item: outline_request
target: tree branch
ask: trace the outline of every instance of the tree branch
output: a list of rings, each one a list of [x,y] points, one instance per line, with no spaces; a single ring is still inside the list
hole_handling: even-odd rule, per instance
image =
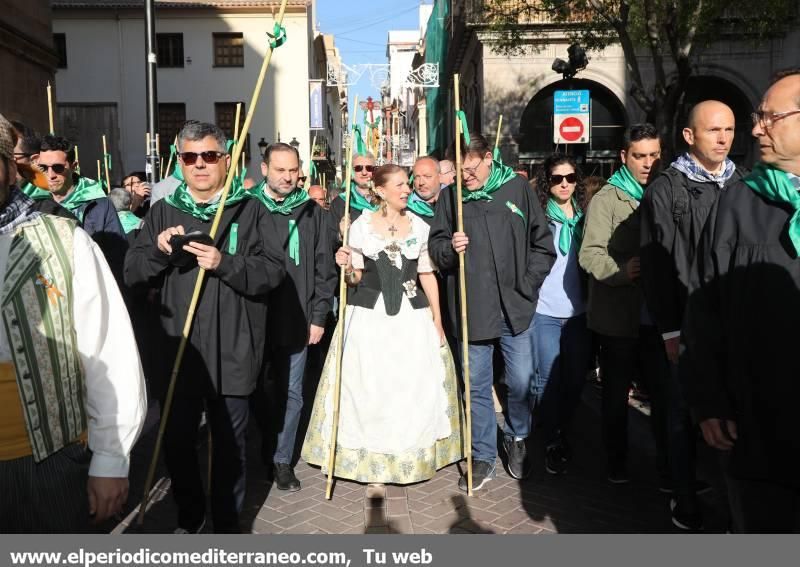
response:
[[[645,26],[649,48],[653,62],[656,79],[656,88],[659,92],[659,96],[666,93],[666,75],[663,62],[663,55],[661,51],[661,41],[658,18],[653,4],[653,0],[644,0],[645,16]]]

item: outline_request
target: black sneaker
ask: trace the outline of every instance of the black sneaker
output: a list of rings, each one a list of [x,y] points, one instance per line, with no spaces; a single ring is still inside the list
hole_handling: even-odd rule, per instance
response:
[[[276,486],[279,490],[294,492],[301,490],[301,486],[300,482],[295,475],[291,465],[284,463],[275,463],[274,468],[274,479]]]
[[[557,444],[551,446],[546,449],[545,458],[545,468],[548,473],[554,475],[559,475],[565,473],[567,468],[568,460],[562,445]]]
[[[488,482],[495,477],[495,463],[477,460],[473,462],[472,478],[473,491],[478,491]],[[465,468],[464,473],[460,478],[458,484],[459,489],[465,492],[468,492],[468,485],[467,472]]]
[[[658,489],[662,494],[674,494],[674,484],[671,478],[667,477],[661,477],[659,480],[659,485]],[[702,480],[696,480],[694,483],[694,492],[697,496],[708,493],[713,490],[712,486],[708,483]]]
[[[626,484],[630,482],[630,478],[627,472],[626,466],[623,464],[619,464],[617,465],[609,465],[607,478],[610,483],[615,484]]]
[[[702,515],[697,511],[693,513],[690,513],[679,506],[677,500],[673,498],[670,503],[671,515],[673,525],[683,531],[696,533],[703,531]]]
[[[527,453],[525,440],[516,440],[510,436],[504,436],[503,445],[506,453],[508,473],[514,478],[519,480],[525,478],[529,473],[527,462]]]

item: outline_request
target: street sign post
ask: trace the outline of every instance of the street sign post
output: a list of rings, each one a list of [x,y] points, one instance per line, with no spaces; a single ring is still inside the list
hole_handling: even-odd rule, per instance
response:
[[[585,90],[554,91],[554,144],[568,144],[589,143],[591,123],[591,107],[590,92]]]

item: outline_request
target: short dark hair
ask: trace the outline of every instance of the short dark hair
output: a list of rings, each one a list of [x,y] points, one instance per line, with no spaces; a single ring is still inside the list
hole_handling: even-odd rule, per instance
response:
[[[75,160],[75,146],[72,141],[62,136],[47,134],[42,139],[40,147],[40,152],[49,151],[61,151],[66,153],[68,162],[72,164]]]
[[[586,201],[586,197],[582,173],[576,161],[573,157],[559,153],[554,153],[548,157],[537,171],[535,178],[535,186],[541,206],[546,210],[547,204],[550,197],[550,176],[554,168],[562,164],[566,164],[572,167],[576,175],[576,185],[574,195],[573,195],[581,210],[585,209]]]
[[[21,141],[21,148],[24,153],[31,155],[38,153],[40,149],[41,139],[34,130],[27,126],[23,123],[18,121],[11,121],[12,126],[17,136],[17,140]]]
[[[623,138],[623,149],[627,151],[633,143],[646,139],[655,139],[660,141],[661,137],[656,126],[650,123],[641,123],[633,125],[628,129],[626,131]]]
[[[123,180],[128,178],[131,177],[135,177],[141,181],[143,182],[147,181],[147,177],[146,172],[142,171],[134,171],[129,173],[123,177]]]
[[[270,160],[272,153],[277,152],[289,152],[294,154],[297,158],[299,164],[300,158],[298,149],[289,144],[281,142],[276,142],[268,146],[264,154],[263,161],[265,164],[269,165]]]
[[[465,139],[462,147],[464,155],[480,155],[482,158],[487,153],[492,153],[493,148],[485,137],[478,132],[469,132],[470,143],[467,145]]]
[[[185,141],[200,141],[208,137],[214,137],[223,153],[227,153],[227,138],[224,132],[219,127],[214,124],[190,120],[185,123],[178,135],[178,151],[180,152]]]

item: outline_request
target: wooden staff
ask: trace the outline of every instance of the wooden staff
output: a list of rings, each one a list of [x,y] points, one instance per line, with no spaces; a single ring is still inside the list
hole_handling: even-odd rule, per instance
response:
[[[49,130],[51,135],[55,135],[54,124],[54,108],[52,96],[52,88],[50,83],[48,80],[47,87],[48,108],[49,124]]]
[[[465,391],[466,436],[465,449],[467,460],[467,471],[468,495],[472,496],[473,492],[472,473],[471,422],[471,402],[468,325],[465,268],[465,252],[461,251],[459,255],[459,278],[462,336],[462,345],[463,375]],[[464,232],[463,215],[462,189],[461,152],[461,139],[462,129],[460,120],[456,119],[455,141],[456,169],[457,232]],[[455,108],[456,112],[460,111],[459,84],[459,75],[455,73],[454,78]]]
[[[234,135],[234,139],[238,144],[239,136],[239,127],[241,108],[241,103],[237,103],[235,113]],[[239,169],[239,165],[238,160],[233,162],[234,168],[234,172],[238,177]]]
[[[75,145],[75,169],[76,173],[80,174],[80,167],[79,156],[78,147],[79,146]]]
[[[103,161],[105,168],[105,174],[107,186],[106,192],[110,192],[111,188],[110,182],[109,161],[109,156],[108,152],[106,135],[102,135],[103,153]]]
[[[170,176],[171,167],[172,163],[173,155],[172,151],[170,151],[170,155],[167,163],[166,170],[166,174]],[[177,135],[176,134],[174,141],[174,145],[177,153]]]
[[[197,277],[172,372],[165,400],[157,438],[150,464],[143,493],[143,500],[140,506],[138,521],[138,525],[142,525],[154,478],[164,434],[168,420],[178,374],[185,351],[192,325],[193,319],[206,273],[203,268],[199,268]],[[250,109],[243,125],[241,139],[236,142],[232,157],[232,162],[237,163],[243,148],[243,141],[248,133],[259,98],[274,49],[270,46],[264,58],[256,83],[250,103]],[[227,173],[225,184],[220,197],[220,203],[214,218],[210,231],[210,237],[214,239],[221,221],[225,205],[235,174],[232,167]],[[286,8],[287,0],[282,0],[277,19],[278,26],[282,25]]]
[[[99,159],[97,161],[97,180],[101,185],[102,187],[102,174],[101,163]]]
[[[328,474],[326,486],[326,499],[330,500],[332,496],[332,487],[335,462],[335,449],[338,430],[340,403],[342,357],[343,353],[343,342],[347,288],[345,280],[345,268],[343,267],[340,272],[339,284],[340,298],[338,312],[338,323],[336,369],[334,391],[334,406],[332,422],[332,432],[329,451],[328,464]],[[353,150],[355,143],[355,129],[357,112],[354,112],[352,133],[347,155],[345,182],[345,206],[343,219],[348,219],[344,222],[342,245],[347,246],[349,234],[349,215],[350,209]],[[356,95],[353,108],[358,108],[358,95]]]
[[[502,123],[503,119],[502,113],[499,117],[496,136],[496,140],[494,148],[496,149],[499,147],[499,143],[501,134]]]

